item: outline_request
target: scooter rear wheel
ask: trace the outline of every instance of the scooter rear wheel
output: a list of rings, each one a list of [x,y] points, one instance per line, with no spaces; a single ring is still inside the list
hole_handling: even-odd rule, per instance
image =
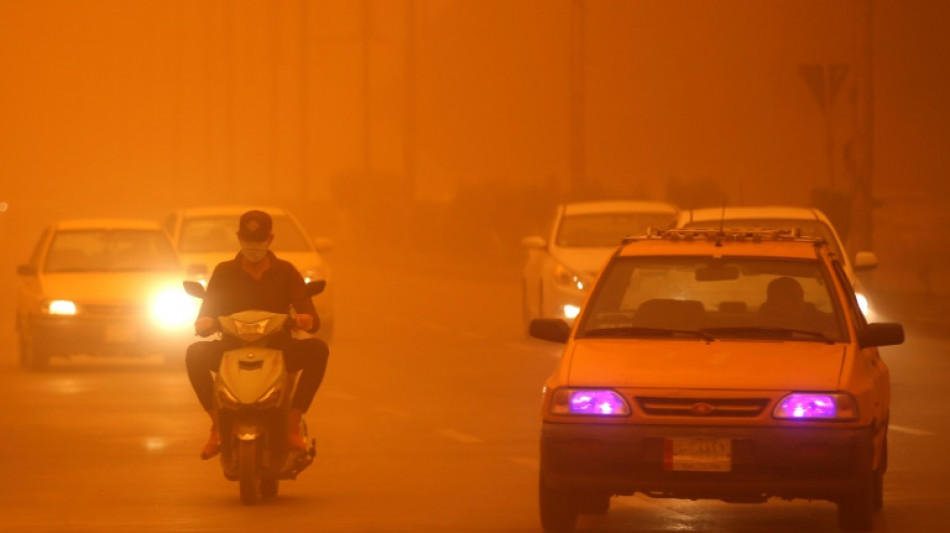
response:
[[[238,448],[238,475],[241,502],[246,505],[252,505],[256,504],[260,496],[259,487],[259,466],[257,448],[257,442],[253,440],[248,441],[239,441]]]

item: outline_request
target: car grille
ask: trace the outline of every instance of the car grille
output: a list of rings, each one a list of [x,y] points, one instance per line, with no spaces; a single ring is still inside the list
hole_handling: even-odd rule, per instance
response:
[[[758,416],[770,401],[766,398],[677,398],[655,397],[637,397],[636,400],[640,408],[645,414],[653,416],[666,416],[695,417],[699,418],[710,417],[749,418]]]
[[[86,304],[81,307],[81,313],[90,316],[111,316],[131,317],[143,314],[143,309],[140,305],[120,304]]]

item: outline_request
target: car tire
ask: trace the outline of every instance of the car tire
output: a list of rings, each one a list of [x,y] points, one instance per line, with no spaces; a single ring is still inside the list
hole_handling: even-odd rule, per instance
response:
[[[568,490],[551,488],[544,480],[543,475],[539,477],[539,505],[541,525],[544,531],[549,533],[562,532],[571,532],[575,530],[577,520],[579,512],[577,494]]]
[[[886,431],[885,432],[883,443],[882,455],[880,464],[874,472],[872,476],[872,488],[873,496],[872,507],[875,512],[880,512],[884,504],[884,477],[887,470],[888,458],[888,439]]]
[[[839,529],[843,531],[870,531],[873,527],[875,491],[874,482],[875,473],[870,472],[861,477],[860,486],[853,492],[839,499],[837,503],[837,513]]]
[[[578,501],[578,505],[579,513],[584,514],[601,515],[605,515],[609,512],[611,496],[610,494],[596,493],[585,494],[580,497]]]
[[[41,371],[48,368],[51,355],[47,349],[37,347],[35,343],[35,335],[31,326],[27,323],[23,328],[19,330],[18,341],[19,360],[21,367],[27,368],[33,371]]]

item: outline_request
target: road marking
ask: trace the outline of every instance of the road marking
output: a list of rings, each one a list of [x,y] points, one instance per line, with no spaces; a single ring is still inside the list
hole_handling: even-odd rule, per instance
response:
[[[937,434],[935,432],[903,426],[891,424],[887,427],[891,430],[911,435],[918,436],[934,436]]]
[[[510,457],[509,459],[513,462],[520,465],[536,471],[540,469],[539,461],[537,458],[521,457]]]
[[[329,390],[322,393],[323,395],[338,399],[347,400],[354,400],[358,397],[344,392],[336,391]]]
[[[471,444],[484,442],[479,438],[448,428],[444,428],[436,430],[437,433],[445,437],[462,443]]]
[[[393,408],[387,407],[377,407],[376,410],[378,413],[391,415],[397,418],[406,420],[416,417],[412,413],[405,411]]]

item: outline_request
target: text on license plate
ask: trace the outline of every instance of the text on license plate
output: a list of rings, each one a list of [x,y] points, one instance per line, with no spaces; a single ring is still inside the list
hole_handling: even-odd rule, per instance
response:
[[[723,472],[731,471],[732,447],[732,440],[720,438],[667,438],[664,444],[664,469],[671,471],[700,471]]]

